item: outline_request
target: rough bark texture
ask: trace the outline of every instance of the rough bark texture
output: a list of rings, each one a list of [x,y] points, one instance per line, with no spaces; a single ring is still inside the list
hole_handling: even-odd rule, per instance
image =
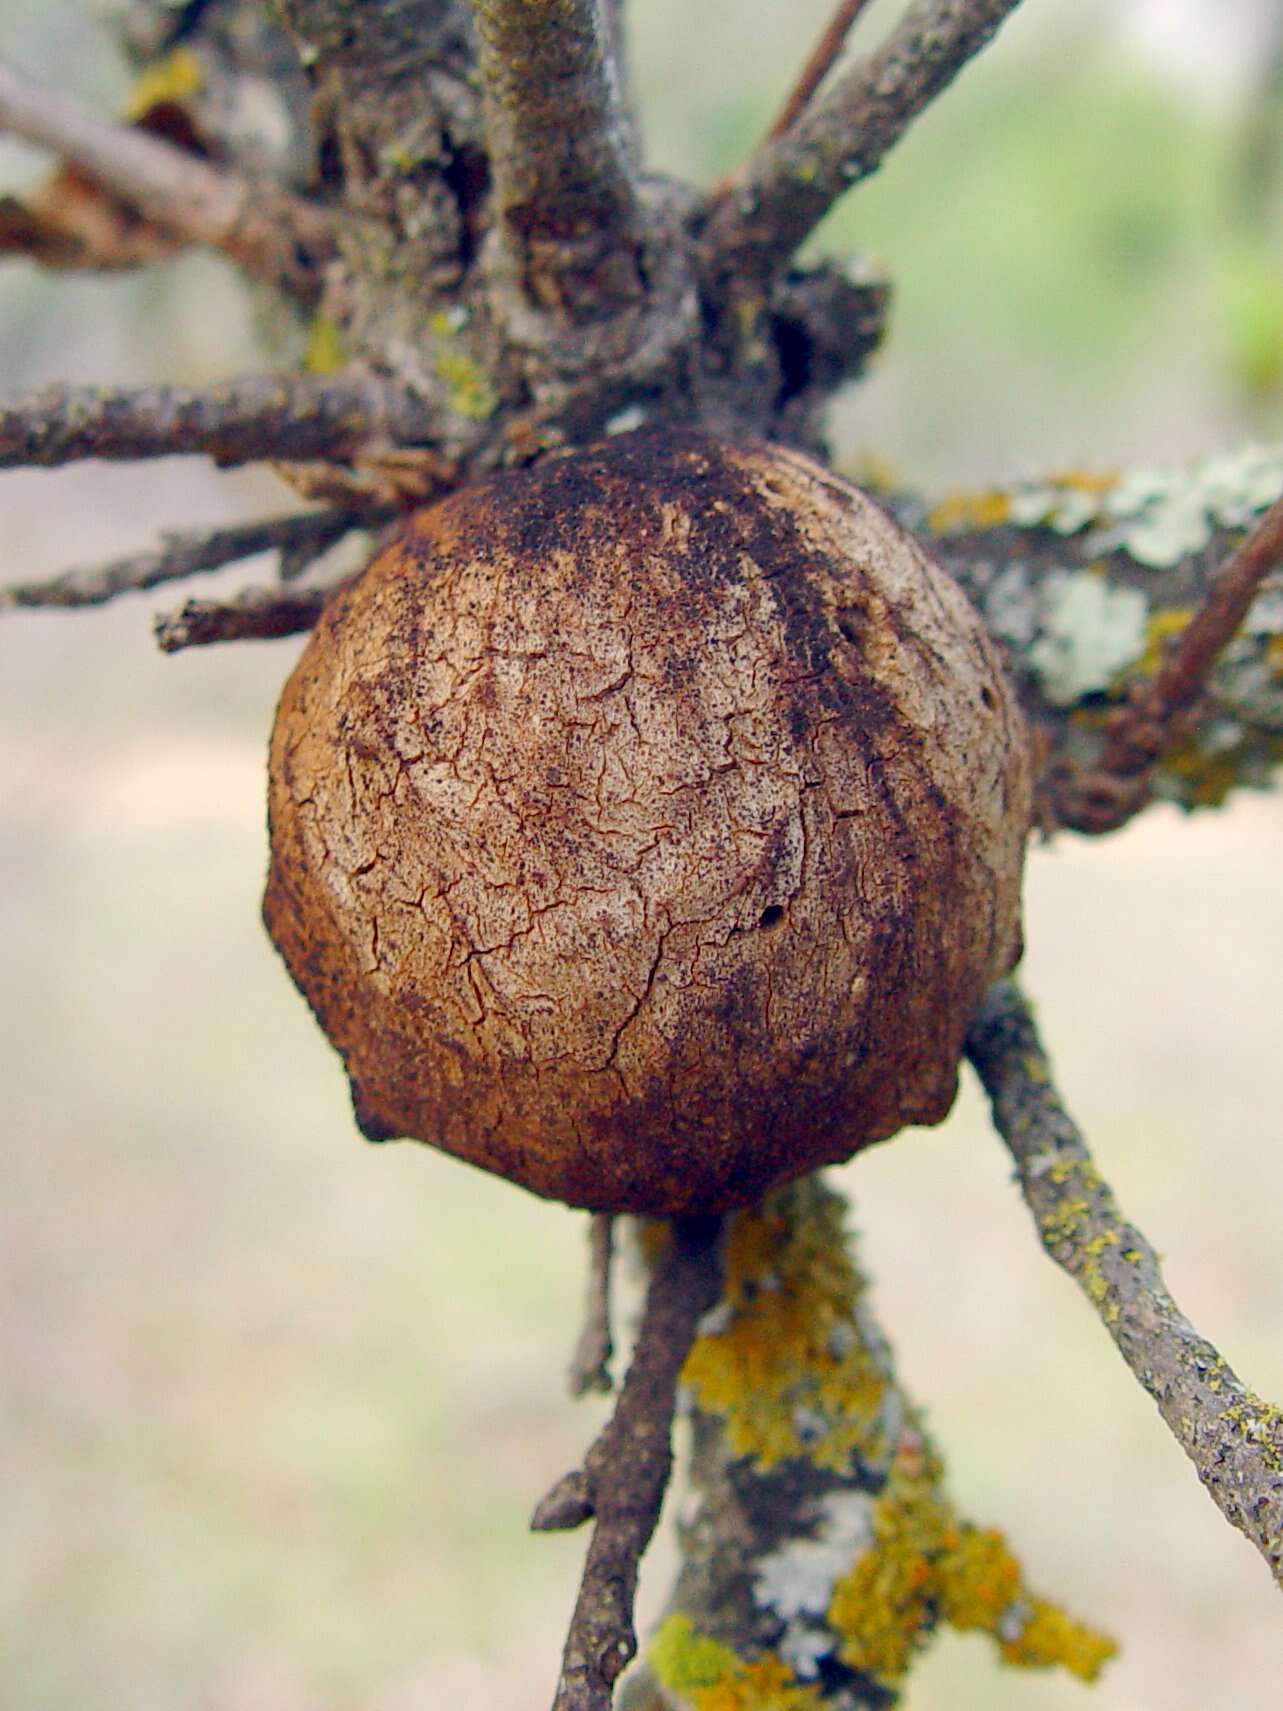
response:
[[[643,227],[619,85],[608,57],[609,33],[600,0],[473,0],[491,154],[496,162],[494,189],[499,241],[521,278],[522,291],[544,308],[576,319],[616,310],[645,296],[642,262]]]
[[[0,467],[51,467],[82,459],[135,460],[179,454],[203,454],[224,466],[270,459],[352,458],[364,449],[412,443],[425,434],[431,423],[421,404],[407,389],[360,374],[330,379],[284,374],[229,380],[211,388],[46,388],[0,401]]]
[[[953,585],[881,509],[800,456],[682,433],[630,435],[451,499],[423,514],[328,613],[283,695],[272,751],[272,859],[265,918],[291,969],[347,1063],[359,1122],[370,1137],[417,1136],[571,1205],[655,1215],[722,1210],[909,1124],[939,1122],[952,1104],[963,1031],[984,990],[1019,955],[1019,881],[1030,812],[1030,760],[1025,729],[987,638]]]

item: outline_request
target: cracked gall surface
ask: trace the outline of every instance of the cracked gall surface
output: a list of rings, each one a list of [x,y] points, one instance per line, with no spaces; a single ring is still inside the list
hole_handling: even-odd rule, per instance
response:
[[[914,1123],[939,1121],[952,1100],[962,1035],[980,993],[1015,960],[1030,781],[1025,730],[993,648],[957,588],[872,502],[797,454],[673,432],[630,435],[457,494],[424,513],[327,612],[284,691],[272,745],[272,865],[264,911],[274,940],[348,1067],[359,1123],[370,1137],[416,1136],[570,1204],[662,1214],[747,1204],[771,1185]]]

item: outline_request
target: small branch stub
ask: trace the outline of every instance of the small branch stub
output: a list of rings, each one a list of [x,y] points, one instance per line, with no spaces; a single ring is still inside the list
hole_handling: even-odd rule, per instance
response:
[[[228,641],[275,639],[313,629],[335,589],[319,586],[304,588],[254,588],[227,602],[188,600],[179,611],[158,617],[153,627],[160,651],[171,654],[192,647]]]

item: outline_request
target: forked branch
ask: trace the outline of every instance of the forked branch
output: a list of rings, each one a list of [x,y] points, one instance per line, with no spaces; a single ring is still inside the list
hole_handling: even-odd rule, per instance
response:
[[[861,61],[804,111],[784,134],[764,147],[727,189],[714,198],[705,237],[705,275],[714,288],[735,274],[763,281],[783,271],[797,250],[844,192],[872,173],[917,115],[948,86],[964,65],[986,45],[1020,0],[916,0],[880,49]]]
[[[224,467],[262,460],[346,459],[366,448],[414,443],[430,436],[432,422],[423,404],[405,387],[364,375],[324,377],[281,374],[238,378],[207,388],[92,388],[50,387],[0,398],[0,467],[51,467],[83,459],[130,460],[203,453]]]
[[[1283,1414],[1246,1388],[1214,1346],[1195,1331],[1169,1294],[1153,1247],[1123,1215],[1058,1094],[1028,1005],[1012,982],[1002,982],[990,991],[971,1029],[966,1049],[992,1103],[995,1124],[1015,1159],[1019,1183],[1049,1255],[1081,1285],[1138,1381],[1148,1392],[1222,1514],[1253,1543],[1283,1587]]]
[[[215,167],[154,135],[93,117],[56,90],[40,85],[0,58],[0,129],[50,150],[164,230],[192,243],[207,244],[227,254],[244,270],[306,299],[319,294],[322,268],[336,251],[332,221],[325,210],[270,183],[253,181],[233,171]]]

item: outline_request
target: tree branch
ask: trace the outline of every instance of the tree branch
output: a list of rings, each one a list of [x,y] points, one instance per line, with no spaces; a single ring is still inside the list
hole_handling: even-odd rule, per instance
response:
[[[609,34],[599,0],[472,0],[498,221],[526,295],[540,307],[581,320],[636,302],[644,293],[638,265],[643,229],[631,164],[625,111],[608,52]]]
[[[1134,685],[1107,727],[1103,752],[1093,766],[1071,765],[1052,775],[1048,794],[1052,813],[1059,824],[1095,833],[1116,829],[1136,814],[1149,799],[1151,775],[1163,754],[1173,746],[1183,719],[1204,691],[1211,670],[1243,622],[1265,577],[1283,562],[1283,499],[1277,501],[1257,528],[1214,574],[1197,612],[1170,645],[1155,675]]]
[[[304,588],[263,587],[246,589],[242,594],[227,602],[188,600],[179,611],[157,616],[153,632],[161,652],[174,653],[189,647],[250,639],[274,639],[311,630],[316,624],[328,600],[350,577],[344,577],[330,584],[314,584]]]
[[[1059,1665],[1090,1681],[1113,1652],[1112,1643],[1033,1591],[1003,1536],[964,1517],[950,1495],[942,1457],[899,1377],[845,1229],[845,1202],[815,1175],[793,1183],[727,1223],[722,1301],[704,1320],[681,1379],[692,1409],[693,1451],[688,1497],[677,1520],[683,1565],[667,1611],[647,1649],[644,1669],[630,1674],[621,1699],[629,1711],[691,1703],[711,1705],[888,1711],[933,1633],[945,1627],[987,1634],[1006,1663],[1035,1669]]]
[[[805,110],[839,58],[850,31],[870,0],[839,0],[839,4],[796,80],[764,138],[768,145],[786,134]]]
[[[610,1365],[613,1349],[611,1330],[611,1281],[614,1218],[609,1214],[596,1214],[591,1217],[589,1232],[590,1259],[585,1322],[572,1359],[569,1378],[571,1394],[578,1397],[590,1391],[609,1392],[613,1387]]]
[[[673,1460],[670,1439],[678,1379],[701,1319],[717,1298],[720,1275],[718,1249],[721,1221],[712,1217],[674,1220],[667,1250],[654,1269],[634,1356],[611,1419],[589,1450],[575,1493],[595,1518],[595,1526],[569,1631],[553,1711],[609,1711],[614,1681],[636,1652],[633,1606],[639,1562],[655,1529]]]
[[[123,593],[141,591],[220,568],[270,550],[278,550],[295,574],[352,530],[391,520],[396,512],[386,507],[381,514],[360,514],[334,510],[303,513],[216,530],[175,533],[163,536],[159,549],[98,566],[72,569],[49,581],[16,585],[0,589],[0,608],[72,608],[104,604]]]
[[[1222,1514],[1253,1543],[1283,1587],[1283,1415],[1244,1386],[1217,1350],[1194,1330],[1169,1295],[1153,1248],[1123,1216],[1053,1085],[1050,1066],[1027,1005],[1013,983],[1003,981],[989,993],[968,1037],[967,1052],[992,1102],[995,1124],[1015,1159],[1020,1186],[1049,1255],[1081,1285],[1134,1375],[1151,1397]]]
[[[779,273],[841,195],[873,171],[917,115],[949,85],[965,63],[986,45],[1020,0],[916,0],[881,48],[835,82],[829,93],[812,104],[783,136],[763,148],[739,178],[711,201],[704,242],[704,275],[715,296],[723,295],[727,281],[746,277],[760,284]]]
[[[896,511],[961,583],[993,634],[1006,648],[1027,709],[1039,727],[1047,776],[1070,767],[1096,771],[1104,762],[1110,707],[1119,707],[1159,671],[1169,639],[1183,634],[1205,601],[1222,566],[1283,493],[1283,446],[1250,445],[1185,468],[1142,467],[1102,474],[1079,470],[1004,487],[952,493],[932,505],[896,501]],[[1267,788],[1283,758],[1283,569],[1266,574],[1237,632],[1215,661],[1190,723],[1147,780],[1151,795],[1189,808],[1218,805],[1235,787]]]
[[[210,245],[228,255],[244,270],[304,299],[317,296],[323,267],[336,251],[331,216],[323,209],[266,182],[256,182],[210,164],[138,128],[99,120],[53,89],[37,84],[0,58],[0,129],[52,150],[87,177],[124,200],[158,226],[190,242]]]
[[[224,466],[262,460],[347,459],[366,448],[411,443],[431,435],[431,419],[425,406],[405,387],[366,375],[323,377],[284,374],[238,378],[204,389],[166,387],[112,389],[51,387],[0,398],[0,467],[50,467],[84,459],[132,460],[183,454],[205,454]]]

